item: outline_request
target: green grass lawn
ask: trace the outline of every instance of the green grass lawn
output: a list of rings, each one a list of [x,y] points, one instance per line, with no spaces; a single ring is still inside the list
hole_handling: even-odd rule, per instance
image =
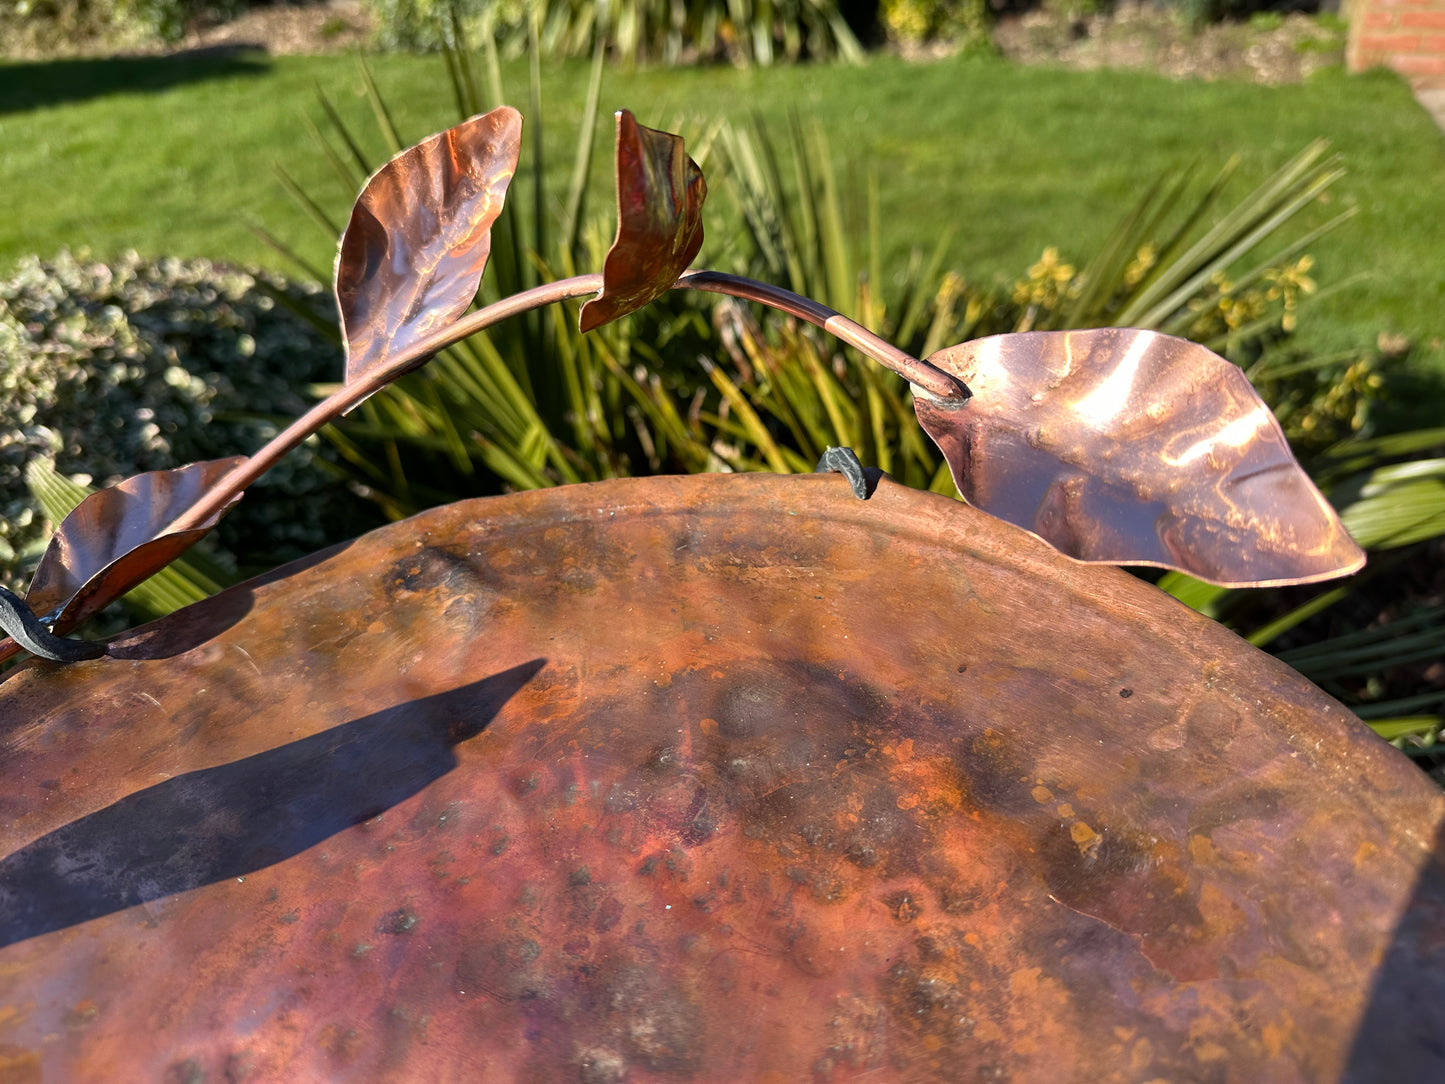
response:
[[[1207,176],[1234,153],[1243,157],[1232,191],[1241,195],[1313,138],[1326,136],[1343,155],[1350,174],[1329,193],[1330,205],[1305,212],[1306,226],[1350,205],[1360,211],[1343,229],[1313,245],[1317,277],[1324,286],[1364,271],[1368,278],[1325,302],[1301,324],[1306,345],[1322,350],[1373,342],[1382,330],[1408,335],[1422,364],[1445,374],[1445,138],[1393,75],[1326,73],[1303,85],[1270,88],[1237,83],[1176,83],[1138,72],[1083,72],[1019,67],[992,59],[956,59],[919,66],[879,57],[864,67],[792,67],[607,73],[604,108],[631,107],[644,122],[667,126],[756,113],[779,123],[793,110],[822,124],[846,173],[861,178],[872,163],[881,178],[885,234],[895,259],[913,245],[931,247],[945,227],[953,230],[951,265],[972,279],[1014,278],[1052,243],[1073,259],[1087,259],[1144,186],[1166,169],[1198,161]],[[340,217],[350,199],[310,143],[300,116],[320,117],[313,92],[318,84],[362,131],[375,132],[353,57],[269,58],[252,54],[228,58],[65,62],[0,66],[0,268],[22,254],[86,246],[102,257],[126,249],[278,265],[282,261],[249,232],[252,221],[295,244],[314,264],[329,268],[332,248],[275,183],[270,166],[283,162],[307,188],[327,195]],[[436,57],[383,56],[371,64],[406,139],[451,123],[455,112],[443,67]],[[545,131],[559,179],[566,172],[587,71],[579,64],[544,67]],[[507,69],[514,104],[525,105],[525,75],[520,66]]]

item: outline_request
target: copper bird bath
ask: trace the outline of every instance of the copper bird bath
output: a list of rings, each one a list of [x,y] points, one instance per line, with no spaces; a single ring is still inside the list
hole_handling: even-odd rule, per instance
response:
[[[1445,988],[1445,880],[1434,843],[1445,801],[1412,766],[1296,673],[1124,572],[1070,561],[1018,527],[885,479],[861,502],[838,476],[629,479],[440,508],[235,589],[110,642],[109,657],[67,666],[31,661],[0,685],[0,740],[7,781],[0,806],[0,1078],[7,1080],[488,1081],[1429,1080],[1445,1072],[1436,1026]]]
[[[774,286],[696,268],[706,184],[678,138],[618,116],[619,231],[602,273],[548,283],[470,311],[519,149],[521,116],[503,106],[402,152],[367,181],[339,247],[336,287],[347,351],[345,383],[255,453],[139,476],[88,498],[58,526],[25,598],[0,590],[0,658],[33,654],[0,685],[0,1080],[9,1081],[1032,1081],[1359,1081],[1444,1079],[1445,873],[1437,843],[1445,795],[1298,674],[1137,579],[1087,561],[1156,563],[1223,584],[1312,582],[1353,571],[1365,560],[1241,373],[1206,349],[1142,329],[1004,336],[915,358],[832,309]],[[865,476],[855,457],[830,447],[823,463],[850,476],[716,476],[615,481],[451,505],[378,531],[102,643],[65,634],[194,543],[286,450],[455,341],[533,307],[587,295],[584,329],[622,317],[674,287],[735,294],[817,325],[904,377],[969,506]]]

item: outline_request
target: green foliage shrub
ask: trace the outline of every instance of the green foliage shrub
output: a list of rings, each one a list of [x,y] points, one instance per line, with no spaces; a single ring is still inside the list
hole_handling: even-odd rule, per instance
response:
[[[590,56],[601,34],[610,56],[630,62],[668,63],[723,59],[738,63],[768,64],[779,59],[859,59],[862,50],[835,0],[612,0],[604,5],[593,0],[369,0],[377,23],[378,44],[386,48],[425,51],[437,50],[460,38],[476,41],[494,40],[510,56],[524,52],[534,31],[542,54],[555,58]]]
[[[382,48],[406,51],[433,51],[441,48],[447,39],[447,11],[454,7],[462,17],[467,19],[480,17],[480,6],[474,11],[468,12],[464,3],[450,4],[436,0],[369,0],[369,7],[375,20],[377,44]]]
[[[1198,26],[1226,21],[1255,21],[1260,29],[1270,29],[1274,19],[1290,12],[1317,12],[1320,7],[1318,0],[1164,0],[1164,6],[1174,8],[1191,23]]]
[[[247,6],[244,0],[112,0],[114,16],[119,22],[165,41],[177,41],[184,35],[188,22],[204,14],[225,19],[240,13]]]
[[[62,48],[99,40],[118,44],[146,40],[177,41],[184,35],[187,24],[204,15],[222,18],[232,17],[248,6],[245,0],[4,0],[0,5],[0,31],[15,44],[27,43],[34,47]]]
[[[987,42],[992,21],[992,11],[987,0],[883,0],[880,9],[880,18],[890,39],[903,44],[916,44],[932,41],[959,41],[972,45]]]
[[[25,483],[25,465],[40,457],[65,475],[107,486],[134,473],[252,451],[275,431],[275,420],[288,421],[309,405],[302,391],[313,381],[335,378],[342,365],[340,350],[313,320],[335,320],[333,304],[320,287],[291,284],[279,276],[195,260],[144,260],[132,253],[110,266],[64,252],[50,262],[28,257],[0,285],[0,399],[7,407],[0,429],[0,581],[15,589],[48,535],[38,503]],[[315,441],[291,456],[258,485],[266,494],[240,502],[217,532],[222,563],[245,571],[298,557],[377,523],[368,505],[335,482],[325,463],[332,450]]]

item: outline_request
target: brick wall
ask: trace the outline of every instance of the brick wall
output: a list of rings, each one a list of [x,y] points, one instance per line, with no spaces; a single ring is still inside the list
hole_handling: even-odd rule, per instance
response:
[[[1355,0],[1350,4],[1347,60],[1350,70],[1357,71],[1380,65],[1391,68],[1418,85],[1445,86],[1445,0]]]

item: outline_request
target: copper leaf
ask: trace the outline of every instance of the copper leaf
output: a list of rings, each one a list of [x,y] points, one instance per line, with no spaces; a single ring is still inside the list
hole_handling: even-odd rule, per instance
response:
[[[617,149],[618,227],[616,237],[604,263],[602,292],[582,307],[579,327],[584,333],[647,305],[670,289],[696,256],[703,242],[702,209],[707,189],[701,170],[686,153],[682,137],[639,125],[628,110],[617,112]]]
[[[918,419],[945,454],[960,492],[967,502],[1036,534],[1064,553],[1083,561],[1157,565],[1227,586],[1306,583],[1346,574],[1361,567],[1365,556],[1294,458],[1274,417],[1238,368],[1198,344],[1148,331],[1107,329],[1001,335],[943,349],[927,361],[968,383],[974,397],[958,407],[917,396]]]
[[[216,526],[224,508],[195,529],[173,532],[165,528],[245,458],[240,456],[196,463],[181,468],[139,474],[84,498],[58,526],[37,568],[25,600],[37,616],[59,611],[53,628],[63,634],[171,562]]]
[[[336,269],[336,291],[347,353],[346,380],[348,384],[382,359],[423,339],[463,313],[476,295],[490,250],[490,229],[502,209],[505,192],[517,166],[522,118],[514,108],[500,107],[429,138],[394,157],[368,180],[357,200],[341,240]]]

